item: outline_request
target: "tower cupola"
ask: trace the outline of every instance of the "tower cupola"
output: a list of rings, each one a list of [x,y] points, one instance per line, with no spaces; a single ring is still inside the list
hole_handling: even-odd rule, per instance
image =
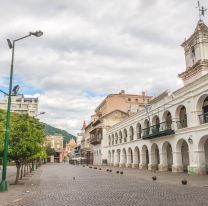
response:
[[[181,46],[184,48],[186,65],[186,71],[180,74],[179,75],[179,76],[183,81],[185,85],[192,82],[193,81],[208,73],[208,28],[201,19],[199,21],[194,32],[188,39],[183,42]]]

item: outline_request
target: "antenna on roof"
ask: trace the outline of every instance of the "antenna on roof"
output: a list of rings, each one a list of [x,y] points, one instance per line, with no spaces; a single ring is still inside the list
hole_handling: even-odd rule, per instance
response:
[[[200,6],[200,2],[198,0],[198,6],[195,8],[198,8],[199,12],[199,20],[201,20],[201,16],[205,17],[203,16],[205,16],[205,12],[208,10],[203,7],[205,6]]]

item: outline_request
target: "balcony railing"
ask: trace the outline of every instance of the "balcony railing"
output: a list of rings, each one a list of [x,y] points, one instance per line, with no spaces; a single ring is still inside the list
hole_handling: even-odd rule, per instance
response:
[[[200,124],[203,124],[208,123],[208,113],[204,113],[200,115],[198,115],[199,117]]]
[[[188,127],[187,126],[187,121],[188,120],[184,119],[176,122],[177,124],[177,128],[180,129]]]
[[[101,144],[101,139],[103,138],[97,137],[91,137],[90,140],[90,144],[94,145]]]
[[[170,135],[175,133],[174,129],[172,128],[172,124],[167,124],[166,122],[162,122],[162,123],[155,125],[152,126],[142,130],[143,131],[143,135],[142,138],[145,139],[151,139],[162,136]]]

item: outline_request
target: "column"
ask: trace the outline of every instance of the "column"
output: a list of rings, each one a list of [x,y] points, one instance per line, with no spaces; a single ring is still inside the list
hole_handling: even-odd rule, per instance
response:
[[[132,168],[139,168],[139,157],[138,159],[139,153],[138,155],[139,151],[134,151],[133,159],[133,163]]]
[[[115,157],[114,166],[117,166],[115,167],[119,166],[119,157],[120,153],[118,152],[116,152]]]
[[[158,167],[159,171],[168,171],[168,163],[167,156],[167,152],[163,152],[161,153],[160,154],[160,163]]]
[[[141,155],[141,163],[139,164],[139,168],[142,169],[148,169],[147,161],[146,156],[146,152],[143,152],[142,150]]]
[[[180,151],[174,151],[173,154],[173,159],[172,172],[183,172],[182,156],[182,155]]]

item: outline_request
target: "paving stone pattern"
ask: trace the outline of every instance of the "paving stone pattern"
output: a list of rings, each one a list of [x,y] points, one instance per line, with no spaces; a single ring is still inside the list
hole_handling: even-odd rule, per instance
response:
[[[115,169],[110,173],[104,169],[100,170],[86,167],[70,165],[66,163],[64,164],[49,164],[41,168],[39,172],[32,177],[32,181],[34,185],[29,188],[30,192],[21,197],[15,202],[8,204],[12,206],[66,206],[70,205],[75,206],[109,206],[107,205],[116,206],[143,206],[174,206],[178,205],[185,206],[208,206],[208,188],[204,187],[199,187],[186,185],[186,186],[167,183],[160,183],[162,182],[143,179],[135,175],[117,174]]]

